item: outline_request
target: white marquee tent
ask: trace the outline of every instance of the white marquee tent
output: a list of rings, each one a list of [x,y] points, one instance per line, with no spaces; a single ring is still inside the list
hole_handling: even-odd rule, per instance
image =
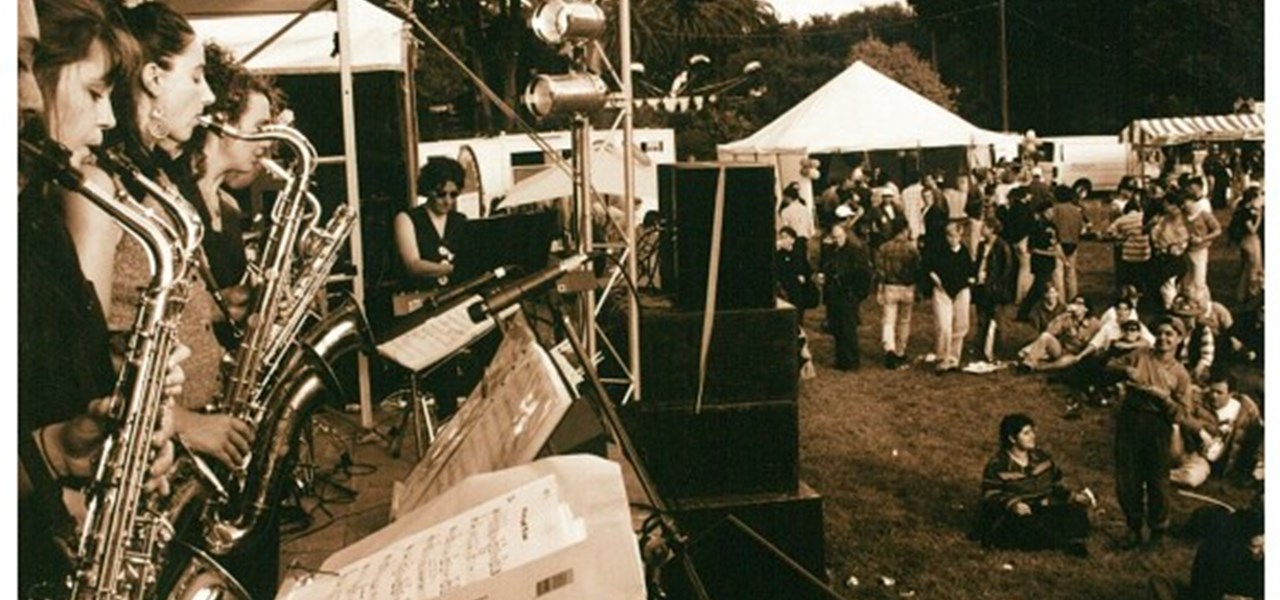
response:
[[[778,170],[778,185],[795,180],[807,182],[800,174],[803,161],[816,154],[825,154],[951,147],[969,147],[972,160],[981,165],[989,160],[988,146],[998,142],[1017,141],[1018,137],[979,128],[862,62],[858,61],[779,117],[749,137],[718,146],[719,160],[771,164]],[[811,193],[807,185],[802,185],[802,194],[808,197]]]

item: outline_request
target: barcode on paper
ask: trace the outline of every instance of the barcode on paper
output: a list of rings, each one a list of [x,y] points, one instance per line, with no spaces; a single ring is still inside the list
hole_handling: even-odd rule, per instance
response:
[[[573,583],[573,570],[570,569],[553,575],[538,582],[536,586],[536,597],[540,597]]]

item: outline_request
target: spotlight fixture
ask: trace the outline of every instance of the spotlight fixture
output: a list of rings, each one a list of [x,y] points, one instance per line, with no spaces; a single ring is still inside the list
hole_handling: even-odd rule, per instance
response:
[[[603,107],[608,99],[608,88],[599,76],[588,73],[572,73],[563,75],[538,75],[529,83],[524,95],[524,102],[529,111],[537,118],[542,118],[554,113],[588,113]]]
[[[531,18],[530,25],[538,38],[549,44],[558,44],[562,42],[583,43],[598,39],[603,35],[607,24],[603,9],[590,0],[550,0],[537,8]]]

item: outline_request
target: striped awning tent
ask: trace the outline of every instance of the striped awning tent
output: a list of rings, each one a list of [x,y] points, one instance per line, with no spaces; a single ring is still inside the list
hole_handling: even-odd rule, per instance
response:
[[[1138,119],[1120,132],[1120,141],[1129,143],[1136,146],[1160,146],[1173,145],[1196,141],[1222,141],[1263,140],[1265,135],[1265,122],[1263,114],[1241,113],[1236,114],[1166,118]]]

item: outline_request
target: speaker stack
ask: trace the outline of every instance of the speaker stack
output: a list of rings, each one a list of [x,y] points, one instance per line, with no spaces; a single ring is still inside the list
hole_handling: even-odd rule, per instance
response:
[[[665,221],[661,243],[663,297],[642,297],[640,315],[642,400],[622,407],[623,421],[659,490],[672,508],[683,533],[692,537],[691,557],[717,555],[729,540],[755,539],[761,543],[729,569],[698,566],[712,598],[736,597],[734,583],[774,572],[778,583],[793,576],[819,583],[825,578],[821,496],[799,481],[798,374],[797,310],[776,297],[773,270],[775,188],[772,168],[752,165],[725,165],[725,198],[717,299],[700,409],[695,407],[699,385],[700,354],[716,188],[722,165],[697,163],[659,166],[660,205]],[[677,588],[667,590],[674,598],[687,597]]]

